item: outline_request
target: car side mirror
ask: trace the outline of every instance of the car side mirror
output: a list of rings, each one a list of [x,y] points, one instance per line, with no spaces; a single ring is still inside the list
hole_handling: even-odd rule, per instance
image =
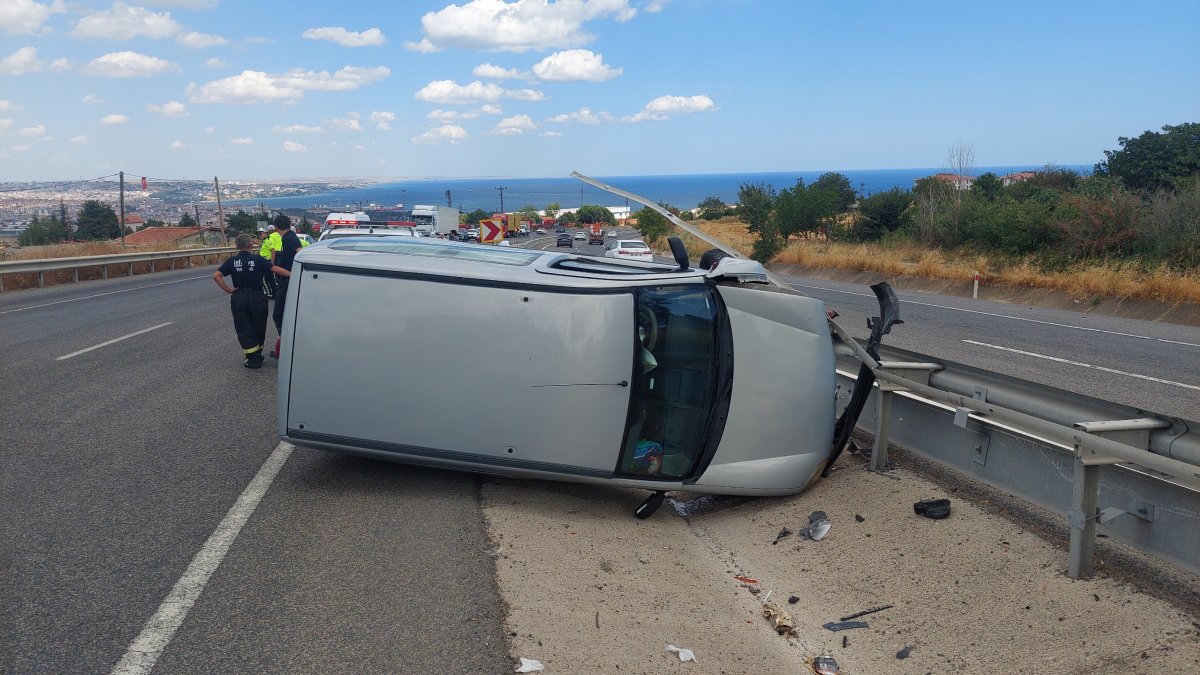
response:
[[[670,236],[668,242],[675,261],[680,265],[678,271],[689,271],[689,257],[685,245],[679,237],[675,236]]]

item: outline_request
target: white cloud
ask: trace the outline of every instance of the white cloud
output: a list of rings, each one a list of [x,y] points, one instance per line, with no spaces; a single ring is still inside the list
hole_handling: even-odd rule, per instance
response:
[[[38,124],[34,126],[23,128],[17,131],[18,135],[24,138],[37,138],[45,135],[46,127],[42,124]]]
[[[551,54],[532,67],[533,74],[538,78],[545,81],[566,82],[603,82],[619,76],[623,73],[623,68],[613,68],[603,63],[603,56],[584,49],[574,49]]]
[[[248,137],[238,137],[230,140],[230,144],[241,145],[248,145],[253,144],[253,139]]]
[[[503,112],[501,107],[497,105],[488,104],[480,105],[479,112],[483,114],[494,115],[499,115]]]
[[[213,126],[209,126],[205,128],[205,133],[211,134],[211,133],[215,132],[215,127]]]
[[[205,67],[212,69],[219,69],[228,67],[232,64],[217,57],[211,57],[205,61]]]
[[[142,4],[173,8],[178,8],[194,10],[203,10],[212,9],[219,5],[219,0],[141,0]]]
[[[123,51],[105,54],[94,59],[83,68],[84,74],[120,78],[145,77],[179,70],[178,64],[155,57],[130,51]]]
[[[70,143],[78,145],[84,145],[90,142],[86,135],[77,135],[68,140]]]
[[[88,104],[101,104],[105,103],[105,100],[91,93],[88,93],[81,99],[81,103]]]
[[[291,152],[305,152],[309,149],[305,145],[291,141],[284,141],[282,144],[283,150]]]
[[[421,135],[412,139],[412,143],[425,144],[433,144],[445,142],[454,144],[468,137],[468,133],[463,127],[452,124],[446,124],[433,128]]]
[[[99,120],[101,124],[110,125],[116,125],[128,123],[128,117],[121,114],[109,114]]]
[[[356,152],[364,152],[368,149],[364,146],[360,144],[355,144],[352,149]]]
[[[10,118],[4,118],[0,120],[0,134],[6,133],[8,129],[14,124],[14,120]]]
[[[10,34],[37,34],[45,21],[54,13],[65,13],[65,4],[60,0],[45,4],[28,0],[5,0],[0,6],[0,29]]]
[[[165,117],[184,117],[191,114],[187,111],[185,105],[177,101],[170,101],[161,105],[153,104],[146,104],[145,108],[150,112]]]
[[[636,15],[636,10],[630,7],[627,0],[576,0],[548,3],[541,0],[519,0],[511,3],[498,0],[471,0],[462,5],[452,4],[438,11],[426,13],[421,20],[424,37],[417,43],[407,43],[406,47],[415,51],[430,51],[450,46],[484,50],[522,52],[532,49],[579,46],[593,40],[595,36],[583,30],[582,24],[588,21],[610,17],[619,22],[627,21]]]
[[[11,152],[26,152],[30,150],[32,146],[28,144],[19,144],[8,147]]]
[[[334,118],[324,120],[324,124],[328,127],[335,130],[358,131],[362,131],[359,114],[354,112],[349,112],[345,118]]]
[[[0,60],[0,75],[22,75],[28,73],[40,71],[44,65],[38,57],[38,50],[34,47],[21,47],[12,54]]]
[[[559,132],[551,131],[544,131],[539,134],[539,136],[544,137],[561,137],[563,134]]]
[[[588,107],[584,107],[574,112],[561,114],[550,117],[547,121],[559,123],[569,123],[573,122],[592,125],[607,122],[614,122],[616,119],[613,115],[607,112],[593,113]]]
[[[281,74],[270,74],[260,71],[245,70],[240,74],[198,85],[194,83],[188,85],[187,92],[191,101],[198,103],[295,103],[301,99],[305,91],[351,91],[385,78],[391,73],[387,67],[357,67],[347,66],[336,72],[294,70]]]
[[[368,117],[369,121],[376,123],[377,129],[387,131],[392,129],[391,123],[395,121],[397,115],[393,112],[385,111],[374,111]]]
[[[478,80],[461,86],[452,80],[437,80],[429,83],[415,94],[415,98],[426,102],[442,104],[467,104],[493,101],[504,98],[532,101],[540,101],[546,97],[542,92],[530,89],[511,90],[502,88],[494,83],[485,84]]]
[[[475,66],[471,73],[476,77],[492,79],[514,79],[524,76],[518,69],[506,69],[490,63],[485,63]]]
[[[341,27],[322,27],[305,30],[302,34],[303,38],[314,40],[325,40],[334,42],[342,46],[348,47],[381,46],[387,42],[387,38],[379,28],[374,27],[361,32],[353,32]]]
[[[705,95],[687,96],[679,96],[663,95],[648,102],[642,111],[634,115],[622,117],[622,121],[632,122],[653,121],[661,121],[666,120],[675,115],[712,111],[716,110],[716,106],[710,97]]]
[[[434,46],[427,38],[424,38],[417,42],[407,41],[404,44],[405,49],[421,53],[435,53],[441,51],[438,47]]]
[[[10,101],[4,99],[0,99],[0,111],[15,110],[18,106]]]
[[[652,0],[643,8],[646,13],[658,13],[663,11],[670,0]]]
[[[479,113],[467,111],[462,112],[450,110],[436,109],[427,114],[427,118],[437,120],[447,121],[456,120],[464,120],[479,118]]]
[[[140,37],[159,39],[171,37],[180,32],[182,26],[172,19],[169,12],[155,13],[140,7],[131,6],[118,0],[109,9],[98,11],[83,17],[76,25],[71,34],[78,37],[101,38],[124,40]]]
[[[176,42],[187,47],[199,49],[230,44],[227,38],[217,35],[194,32],[180,33],[176,38]]]
[[[61,73],[71,69],[71,63],[68,58],[62,57],[51,62],[50,69],[56,73]]]
[[[187,148],[188,146],[180,140],[174,140],[168,147],[173,150],[178,150]]]
[[[288,126],[274,125],[272,131],[276,133],[324,133],[324,129],[319,126],[306,126],[297,124],[287,125]]]
[[[519,114],[514,116],[506,118],[500,121],[493,130],[489,133],[493,135],[520,135],[527,131],[533,131],[538,127],[527,114]]]

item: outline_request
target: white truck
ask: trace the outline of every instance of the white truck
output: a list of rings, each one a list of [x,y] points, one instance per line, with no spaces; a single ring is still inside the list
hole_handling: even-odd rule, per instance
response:
[[[452,231],[459,228],[459,212],[458,208],[426,205],[414,205],[411,212],[411,220],[417,223],[416,231],[423,236],[432,237],[437,234],[448,235]]]

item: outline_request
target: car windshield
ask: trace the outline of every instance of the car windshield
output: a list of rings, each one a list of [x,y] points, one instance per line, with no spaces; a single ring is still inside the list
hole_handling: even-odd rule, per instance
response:
[[[715,403],[719,368],[717,345],[718,313],[713,291],[705,286],[642,288],[637,293],[636,308],[635,363],[625,441],[618,468],[621,474],[679,479],[692,473],[705,448],[712,409]]]

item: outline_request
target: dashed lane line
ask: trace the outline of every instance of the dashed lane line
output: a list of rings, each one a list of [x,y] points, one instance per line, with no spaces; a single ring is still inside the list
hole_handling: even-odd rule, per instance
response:
[[[199,551],[194,556],[186,570],[112,671],[112,675],[145,675],[150,673],[210,579],[223,560],[243,527],[254,512],[280,470],[289,458],[295,446],[280,442]]]
[[[147,333],[172,324],[174,322],[165,322],[160,324],[147,328],[85,348],[56,358],[55,361],[61,361],[111,345],[121,341]]]
[[[1177,382],[1145,375],[1110,368],[1027,351],[1023,350],[980,342],[972,340],[962,340],[962,342],[970,344],[1056,362],[1126,376],[1193,390],[1200,391],[1200,386]]]
[[[138,290],[200,279],[209,278],[207,275],[200,277],[190,277],[183,279],[163,282],[113,291],[66,299],[48,303],[0,311],[0,315],[51,306],[66,303],[89,299]]]

